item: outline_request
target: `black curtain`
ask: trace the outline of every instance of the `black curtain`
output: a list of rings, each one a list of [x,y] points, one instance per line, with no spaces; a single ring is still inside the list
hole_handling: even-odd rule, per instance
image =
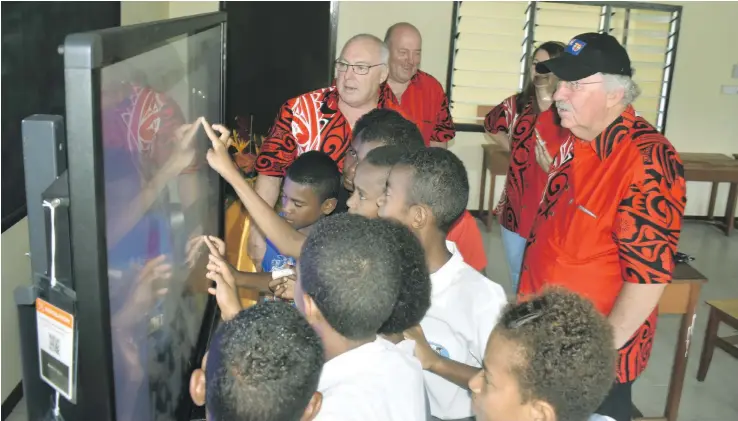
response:
[[[2,21],[2,151],[2,232],[26,216],[26,202],[21,131],[21,120],[33,114],[54,114],[65,115],[65,100],[63,58],[58,52],[58,47],[63,45],[65,37],[69,34],[120,26],[120,2],[83,2],[79,1],[49,2],[11,2],[5,1],[1,3]]]
[[[228,13],[228,55],[226,113],[229,126],[234,127],[236,117],[240,115],[246,122],[253,114],[254,134],[265,135],[271,126],[281,105],[288,99],[316,89],[328,86],[331,82],[333,65],[335,32],[331,18],[331,5],[337,9],[337,2],[297,2],[248,1],[244,2],[221,2],[221,9]]]

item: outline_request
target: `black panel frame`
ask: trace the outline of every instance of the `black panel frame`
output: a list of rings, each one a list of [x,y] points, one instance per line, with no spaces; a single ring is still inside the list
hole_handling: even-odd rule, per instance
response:
[[[221,100],[225,102],[225,85],[226,51],[225,47],[226,13],[216,12],[190,17],[154,22],[68,36],[64,45],[67,119],[67,134],[70,200],[71,237],[74,248],[72,259],[74,279],[73,288],[77,291],[78,306],[79,350],[78,395],[79,419],[116,420],[110,309],[108,290],[105,201],[102,135],[100,108],[101,68],[157,48],[176,37],[191,35],[217,27],[221,29]],[[210,297],[191,364],[196,367],[207,346],[212,328],[217,321],[218,314],[214,299]],[[219,192],[218,226],[219,235],[223,236],[223,184],[221,180]],[[225,112],[221,104],[220,111],[222,120]]]

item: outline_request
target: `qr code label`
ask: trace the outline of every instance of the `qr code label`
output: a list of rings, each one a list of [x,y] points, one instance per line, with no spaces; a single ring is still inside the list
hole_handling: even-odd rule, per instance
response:
[[[60,338],[51,333],[49,333],[49,348],[52,353],[59,357],[61,352],[61,349]]]

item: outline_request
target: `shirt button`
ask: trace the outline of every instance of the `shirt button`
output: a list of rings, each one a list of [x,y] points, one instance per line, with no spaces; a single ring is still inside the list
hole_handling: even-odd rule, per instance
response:
[[[573,204],[573,199],[570,199],[568,203],[569,205]]]
[[[552,210],[549,214],[549,216],[553,217],[554,216],[554,212]]]

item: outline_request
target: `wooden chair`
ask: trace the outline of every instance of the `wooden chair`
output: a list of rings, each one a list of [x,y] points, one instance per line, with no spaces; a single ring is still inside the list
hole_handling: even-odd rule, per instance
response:
[[[673,282],[667,286],[660,300],[658,308],[659,315],[681,315],[681,323],[678,333],[678,340],[668,389],[668,393],[665,408],[663,415],[656,417],[645,417],[633,404],[634,421],[677,421],[679,407],[685,379],[689,349],[695,321],[697,305],[702,285],[708,281],[702,274],[687,263],[676,264],[673,277]]]
[[[715,347],[720,348],[735,358],[738,358],[738,335],[734,335],[729,337],[718,337],[718,330],[721,322],[735,329],[738,329],[738,299],[728,299],[726,300],[716,300],[706,302],[710,306],[710,310],[697,377],[698,381],[703,382],[707,374],[713,355]]]
[[[708,208],[708,220],[719,223],[724,230],[725,234],[729,236],[733,231],[735,223],[735,213],[738,206],[738,162],[727,155],[711,153],[679,153],[683,162],[686,181],[711,182],[711,190]],[[729,183],[729,192],[724,216],[722,221],[715,221],[714,212],[719,183]]]

